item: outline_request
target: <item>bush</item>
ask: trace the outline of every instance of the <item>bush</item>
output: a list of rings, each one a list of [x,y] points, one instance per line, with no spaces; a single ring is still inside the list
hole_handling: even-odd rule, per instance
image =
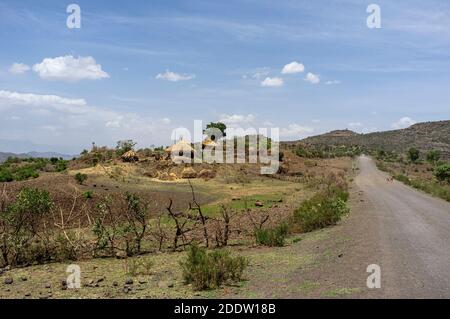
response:
[[[342,192],[341,196],[337,196],[331,197],[326,194],[321,193],[316,195],[312,198],[303,202],[299,208],[294,213],[294,220],[300,226],[302,231],[307,232],[326,227],[331,225],[335,225],[343,216],[349,212],[345,199],[348,195]]]
[[[75,180],[76,180],[78,184],[82,185],[87,179],[88,178],[86,174],[78,173],[75,176]]]
[[[436,167],[434,174],[439,181],[445,181],[448,183],[450,183],[450,164],[443,164]]]
[[[32,189],[24,188],[17,196],[15,202],[3,208],[0,214],[1,242],[0,249],[4,264],[10,264],[15,265],[26,264],[48,260],[50,256],[50,248],[48,244],[47,237],[43,233],[38,236],[39,231],[43,231],[42,226],[42,221],[51,210],[53,205],[48,192],[37,189]]]
[[[408,151],[408,157],[410,161],[414,163],[418,160],[419,160],[420,156],[420,151],[418,149],[414,148],[410,148]]]
[[[14,180],[13,176],[10,170],[8,169],[0,169],[0,182],[10,182]]]
[[[237,282],[241,280],[243,273],[248,264],[248,260],[243,257],[232,257],[228,251],[224,250],[218,250],[208,253],[207,254],[206,250],[195,245],[192,245],[189,250],[185,259],[180,264],[183,271],[183,278],[186,284],[192,284],[194,290],[202,290],[221,287],[220,286],[228,281]]]
[[[439,150],[430,150],[427,154],[427,161],[433,164],[434,164],[439,161],[441,154]]]
[[[284,223],[272,229],[259,229],[255,230],[255,237],[257,244],[273,247],[280,247],[284,246],[285,240],[288,233],[288,224]]]

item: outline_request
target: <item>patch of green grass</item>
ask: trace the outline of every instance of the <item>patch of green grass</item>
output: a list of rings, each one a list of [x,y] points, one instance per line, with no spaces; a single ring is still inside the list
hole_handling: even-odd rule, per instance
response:
[[[309,281],[303,281],[299,286],[299,290],[304,293],[309,293],[313,291],[319,287],[321,285],[317,282]]]
[[[361,291],[361,288],[352,288],[345,287],[341,288],[337,288],[327,291],[322,295],[325,297],[338,297],[346,295],[351,295],[357,293]]]

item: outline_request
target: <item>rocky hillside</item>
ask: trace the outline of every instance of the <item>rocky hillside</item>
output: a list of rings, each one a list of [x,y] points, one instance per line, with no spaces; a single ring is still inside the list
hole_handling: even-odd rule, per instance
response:
[[[405,129],[395,130],[365,134],[360,134],[347,130],[333,131],[325,134],[307,138],[301,141],[294,142],[310,145],[329,146],[360,146],[369,150],[375,150],[382,149],[386,151],[393,151],[399,153],[404,153],[411,147],[415,147],[424,152],[433,149],[440,150],[445,157],[450,158],[450,121],[439,121],[437,122],[431,122],[419,123]]]

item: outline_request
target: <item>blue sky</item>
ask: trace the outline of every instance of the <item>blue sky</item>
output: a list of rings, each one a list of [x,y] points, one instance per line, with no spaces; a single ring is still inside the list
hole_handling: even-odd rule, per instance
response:
[[[441,0],[360,1],[356,0],[288,1],[245,0],[217,1],[205,0],[175,1],[42,1],[0,1],[0,151],[57,151],[76,154],[94,141],[99,145],[114,145],[116,140],[130,138],[139,142],[139,146],[170,144],[172,129],[181,126],[192,128],[194,120],[225,121],[231,127],[279,127],[282,139],[297,139],[335,129],[344,128],[365,132],[405,127],[415,122],[450,119],[450,2]],[[366,7],[373,2],[381,7],[381,29],[368,29]],[[81,29],[68,29],[66,8],[72,2],[81,7]]]

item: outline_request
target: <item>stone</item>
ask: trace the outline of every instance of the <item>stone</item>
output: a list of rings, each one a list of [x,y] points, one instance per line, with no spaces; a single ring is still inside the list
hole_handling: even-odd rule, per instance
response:
[[[134,281],[132,280],[134,279],[128,278],[125,280],[125,284],[128,285],[133,285]]]
[[[118,282],[116,281],[114,281],[113,284],[114,287],[117,287],[118,286]]]
[[[262,207],[265,205],[260,201],[256,201],[255,204],[256,207]]]
[[[116,253],[116,258],[119,259],[125,259],[127,258],[127,254],[125,253],[126,252],[120,251]]]
[[[51,284],[47,283],[47,285],[46,283],[44,287],[47,289],[50,289],[51,288]]]
[[[174,283],[171,281],[161,281],[159,282],[158,283],[158,287],[162,289],[171,288],[172,288],[174,287]]]
[[[25,282],[26,281],[29,279],[25,276],[22,276],[21,279],[21,281]]]
[[[14,280],[12,279],[14,278],[8,277],[4,279],[4,283],[8,285],[9,285],[13,284]]]

